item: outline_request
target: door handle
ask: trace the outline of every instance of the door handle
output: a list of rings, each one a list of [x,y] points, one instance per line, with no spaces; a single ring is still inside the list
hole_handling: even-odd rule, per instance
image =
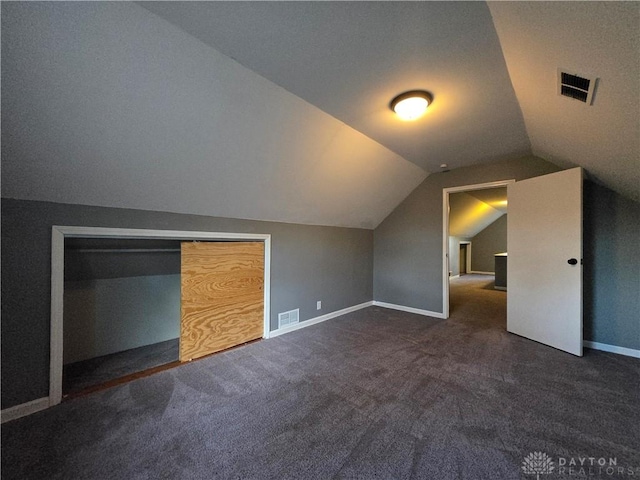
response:
[[[576,258],[571,258],[566,262],[570,265],[577,265],[578,262]]]

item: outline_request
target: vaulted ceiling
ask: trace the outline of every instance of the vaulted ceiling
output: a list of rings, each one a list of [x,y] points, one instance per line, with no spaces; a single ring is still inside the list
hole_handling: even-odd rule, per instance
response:
[[[529,153],[530,147],[520,109],[511,84],[489,9],[484,2],[191,2],[140,2],[143,6],[182,28],[209,45],[380,143],[429,172],[439,171],[439,164],[448,163],[450,168],[506,155]],[[427,89],[433,93],[434,101],[426,116],[416,122],[402,122],[388,107],[390,100],[398,94],[410,89]]]
[[[507,193],[507,187],[497,187],[499,188],[494,188],[475,190],[468,191],[466,193],[485,203],[491,207],[503,213],[507,213],[508,204]]]
[[[442,162],[453,168],[532,153],[562,166],[581,165],[611,188],[638,201],[640,197],[640,3],[628,2],[207,2],[2,2],[2,194],[7,197],[339,226],[376,227],[428,174],[439,171]],[[592,107],[556,94],[556,70],[559,66],[600,77]],[[416,88],[431,90],[435,99],[426,116],[414,122],[401,122],[387,107],[393,95]]]
[[[507,213],[507,191],[506,187],[500,187],[487,189],[453,193],[449,197],[450,214],[449,219],[449,235],[462,238],[472,238],[505,214]]]
[[[433,174],[443,162],[452,168],[530,152],[562,167],[584,166],[592,177],[640,202],[640,4],[636,2],[226,2],[141,2],[144,6],[261,75],[292,92]],[[436,98],[426,117],[414,123],[400,122],[387,107],[394,95],[415,88],[429,89]],[[557,94],[557,68],[599,79],[593,104],[589,106]]]
[[[563,167],[583,166],[594,179],[640,202],[640,2],[535,2],[490,2],[489,6],[500,41],[512,83],[522,111],[533,154]],[[558,67],[585,76],[598,78],[593,104],[589,106],[557,94],[556,72]]]

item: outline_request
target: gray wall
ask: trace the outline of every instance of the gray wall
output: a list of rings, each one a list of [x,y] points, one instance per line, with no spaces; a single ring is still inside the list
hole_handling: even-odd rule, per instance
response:
[[[442,195],[442,188],[477,184],[501,180],[514,179],[518,180],[553,172],[560,168],[533,156],[478,166],[455,169],[448,172],[432,174],[403,201],[374,231],[374,300],[438,312],[442,312]]]
[[[155,275],[75,281],[65,281],[64,300],[64,364],[70,363],[177,338],[180,332],[180,274],[176,275]]]
[[[471,263],[472,271],[489,272],[494,272],[495,268],[495,253],[507,252],[507,215],[503,215],[490,225],[472,238]]]
[[[535,157],[530,157],[487,165],[457,169],[450,172],[430,175],[374,232],[374,300],[438,312],[442,312],[442,188],[474,184],[507,179],[519,180],[558,171],[558,167]],[[640,236],[640,204],[586,180],[584,199],[584,339],[640,350],[640,322],[637,315],[640,310],[640,262],[637,250]]]
[[[583,256],[584,260],[584,333],[586,339],[606,344],[635,349],[640,349],[640,204],[622,196],[604,187],[588,181],[585,183]]]
[[[300,308],[300,321],[372,300],[373,256],[373,234],[372,230],[253,221],[170,213],[3,199],[2,208],[2,409],[48,395],[49,362],[51,225],[74,225],[108,227],[255,233],[272,234],[271,303],[271,327],[276,329],[278,312]],[[322,310],[316,311],[317,300],[322,300]]]

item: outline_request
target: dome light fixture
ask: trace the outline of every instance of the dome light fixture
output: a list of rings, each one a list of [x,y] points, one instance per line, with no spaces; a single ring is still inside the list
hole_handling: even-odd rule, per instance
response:
[[[390,107],[398,116],[404,120],[415,120],[425,114],[427,108],[433,101],[433,97],[431,93],[421,90],[413,90],[401,94],[395,97],[390,103]]]

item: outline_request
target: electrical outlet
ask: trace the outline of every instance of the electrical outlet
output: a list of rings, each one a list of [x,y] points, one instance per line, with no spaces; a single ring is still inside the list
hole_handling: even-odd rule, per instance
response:
[[[322,306],[322,302],[321,301],[317,301],[317,310],[321,310]]]

